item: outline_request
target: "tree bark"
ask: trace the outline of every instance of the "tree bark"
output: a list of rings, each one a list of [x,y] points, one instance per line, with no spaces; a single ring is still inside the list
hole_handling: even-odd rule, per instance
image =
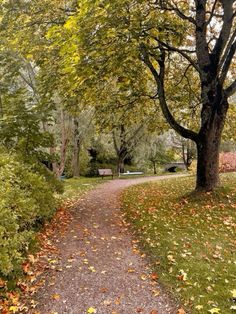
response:
[[[117,170],[118,174],[123,173],[125,172],[124,165],[124,160],[122,156],[121,155],[118,159]]]
[[[197,164],[197,173],[196,190],[212,191],[219,183],[219,153],[220,139],[218,138],[210,137],[197,144],[197,153],[198,157]]]
[[[199,133],[198,139],[196,143],[197,145],[197,171],[196,190],[212,191],[219,183],[219,157],[221,138],[227,111],[228,107],[228,101],[222,98],[217,107],[215,103],[213,108],[220,108],[220,111],[215,110],[208,112],[208,119],[204,118],[204,122]]]
[[[153,168],[154,174],[157,174],[156,163],[157,162],[153,162]]]
[[[78,132],[78,126],[79,128],[78,119],[76,118],[72,119],[74,120],[73,141],[73,147],[72,164],[72,169],[73,177],[77,177],[80,175],[79,162],[79,156],[81,143]]]
[[[78,139],[75,144],[74,142],[73,152],[72,161],[72,167],[73,177],[79,177],[80,175],[80,159],[79,157],[81,145],[80,146],[80,142]]]

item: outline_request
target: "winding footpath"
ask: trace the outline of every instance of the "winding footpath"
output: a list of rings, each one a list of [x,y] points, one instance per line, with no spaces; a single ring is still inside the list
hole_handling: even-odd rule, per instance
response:
[[[44,286],[38,291],[35,297],[38,303],[34,313],[47,314],[84,314],[88,313],[107,314],[131,314],[135,313],[148,314],[177,314],[177,305],[150,275],[151,271],[144,256],[139,251],[136,242],[122,220],[122,214],[120,210],[119,197],[121,190],[131,185],[144,182],[170,178],[170,175],[169,176],[155,177],[107,181],[88,193],[72,210],[72,221],[65,236],[55,242],[59,252],[56,268],[48,270]]]

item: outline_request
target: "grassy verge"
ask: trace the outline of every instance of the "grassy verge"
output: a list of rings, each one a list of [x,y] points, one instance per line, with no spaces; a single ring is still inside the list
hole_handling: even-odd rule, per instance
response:
[[[65,179],[64,181],[64,185],[65,191],[62,196],[62,199],[79,199],[82,195],[88,191],[89,191],[96,187],[97,185],[102,183],[110,179],[108,178],[104,178],[103,181],[101,177],[90,178],[84,177],[79,177],[77,178]]]
[[[131,187],[124,192],[122,198],[125,217],[127,222],[131,224],[143,250],[147,253],[152,263],[154,270],[158,273],[160,281],[182,301],[188,313],[216,313],[227,314],[236,313],[236,305],[234,298],[236,298],[236,235],[235,228],[236,222],[235,218],[236,204],[236,174],[222,176],[224,187],[217,189],[214,193],[198,194],[189,193],[194,189],[194,182],[192,178],[182,178],[167,180],[156,183],[150,183]]]
[[[162,171],[164,172],[159,172],[156,174],[150,173],[146,173],[139,175],[131,175],[133,174],[126,175],[122,175],[118,178],[121,179],[131,179],[135,178],[150,177],[155,177],[155,176],[157,177],[165,175],[165,176],[168,175],[170,176],[178,174],[188,174],[188,172],[186,171],[179,171],[171,173],[172,172],[166,172]]]

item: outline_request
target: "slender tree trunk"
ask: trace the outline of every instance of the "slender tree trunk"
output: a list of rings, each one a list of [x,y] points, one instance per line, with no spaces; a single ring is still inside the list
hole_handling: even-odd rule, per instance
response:
[[[62,109],[60,114],[61,122],[60,120],[61,130],[61,137],[60,152],[59,156],[60,156],[59,162],[53,161],[52,165],[53,167],[53,172],[57,175],[55,176],[60,177],[63,173],[65,168],[66,160],[66,155],[69,142],[69,135],[65,125],[65,115]],[[50,150],[50,154],[55,154],[56,152],[56,147],[51,147]]]
[[[72,163],[72,167],[73,177],[79,177],[80,175],[80,169],[79,160],[80,148],[80,144],[78,140],[76,146],[74,146],[73,150]]]
[[[187,155],[185,151],[185,144],[183,140],[181,144],[182,154],[182,158],[185,166],[188,171],[187,159]]]
[[[79,158],[81,142],[79,138],[78,129],[78,121],[75,117],[74,119],[74,130],[73,137],[74,135],[73,144],[73,148],[72,163],[72,167],[73,177],[77,177],[80,175],[79,162]]]
[[[157,174],[156,163],[157,162],[153,162],[153,168],[154,174]]]

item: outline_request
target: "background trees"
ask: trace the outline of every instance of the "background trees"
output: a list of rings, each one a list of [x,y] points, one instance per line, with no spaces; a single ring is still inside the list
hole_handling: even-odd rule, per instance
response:
[[[180,4],[174,0],[152,2],[119,0],[116,4],[109,1],[84,1],[78,4],[74,1],[60,1],[44,0],[43,8],[35,1],[6,2],[2,6],[3,17],[1,24],[3,37],[2,44],[15,56],[19,70],[17,81],[21,80],[25,90],[23,98],[28,95],[31,101],[38,109],[37,115],[40,135],[44,133],[47,139],[47,144],[40,143],[41,147],[38,151],[48,154],[57,175],[62,174],[69,159],[74,175],[78,175],[78,157],[80,149],[80,123],[83,130],[83,123],[83,113],[93,107],[94,113],[93,123],[97,125],[99,130],[116,134],[118,130],[128,123],[126,130],[134,130],[139,125],[148,123],[148,130],[159,128],[163,129],[164,124],[160,114],[160,109],[171,127],[183,137],[195,142],[197,146],[198,158],[197,189],[211,190],[218,183],[218,158],[220,146],[220,140],[228,109],[228,97],[233,94],[235,87],[233,61],[235,50],[235,5],[233,0],[228,1],[210,0],[189,1]],[[54,144],[48,132],[53,133],[53,124],[58,132],[54,132]],[[119,158],[119,150],[116,139],[115,147]],[[63,125],[66,120],[67,132]]]

